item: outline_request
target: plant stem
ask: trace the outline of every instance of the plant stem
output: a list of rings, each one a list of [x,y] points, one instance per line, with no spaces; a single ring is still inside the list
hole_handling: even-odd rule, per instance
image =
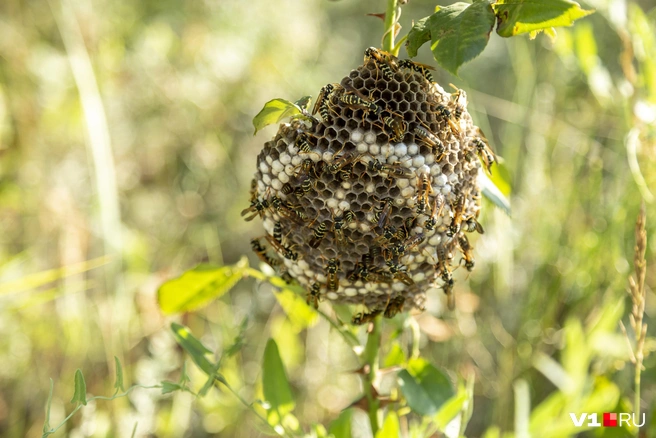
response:
[[[394,49],[395,45],[395,29],[396,23],[398,19],[397,15],[398,7],[398,0],[387,0],[387,9],[386,9],[384,25],[385,26],[383,40],[383,50],[391,53]]]
[[[371,426],[372,436],[375,436],[379,428],[378,421],[378,412],[380,404],[375,392],[373,385],[377,375],[379,367],[378,355],[379,351],[381,334],[381,317],[379,316],[373,320],[371,330],[368,337],[364,352],[365,365],[368,365],[368,371],[365,375],[364,382],[364,389],[368,404],[369,410],[368,414]]]

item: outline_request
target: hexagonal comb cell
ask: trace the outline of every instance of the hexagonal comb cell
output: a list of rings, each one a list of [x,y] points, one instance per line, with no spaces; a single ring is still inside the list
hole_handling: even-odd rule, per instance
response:
[[[371,311],[381,310],[388,316],[413,308],[423,308],[427,288],[440,287],[452,298],[453,282],[450,272],[462,263],[470,271],[474,265],[469,233],[483,231],[477,220],[480,209],[480,194],[476,177],[481,166],[475,144],[484,142],[467,111],[464,92],[446,93],[438,84],[429,82],[418,67],[377,49],[369,48],[366,63],[349,73],[319,104],[325,110],[313,115],[314,119],[296,119],[280,125],[278,132],[257,157],[257,168],[251,192],[251,202],[242,215],[248,220],[260,216],[266,223],[267,235],[252,247],[261,260],[286,273],[309,291],[314,281],[320,281],[320,296],[335,302],[363,305]],[[287,171],[290,159],[295,168],[291,176]],[[310,145],[312,153],[302,150],[304,141]],[[300,260],[307,264],[308,269],[297,269]]]

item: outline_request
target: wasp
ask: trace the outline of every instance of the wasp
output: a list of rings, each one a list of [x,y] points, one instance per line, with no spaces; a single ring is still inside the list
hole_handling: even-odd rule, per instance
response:
[[[296,206],[291,205],[287,203],[278,197],[274,195],[271,199],[271,204],[276,211],[281,216],[289,219],[301,225],[308,220],[307,215]]]
[[[295,146],[299,149],[299,153],[303,153],[308,154],[313,153],[312,148],[308,140],[308,137],[306,133],[301,133],[296,137],[295,142]]]
[[[376,244],[385,244],[385,243],[394,239],[397,232],[396,228],[393,226],[389,225],[385,227],[384,226],[383,233],[373,242]]]
[[[383,163],[376,159],[372,159],[374,160],[369,161],[367,165],[369,171],[379,173],[385,172],[391,177],[404,178],[408,178],[412,176],[413,172],[409,169],[402,166],[398,164],[388,165]]]
[[[392,275],[394,279],[399,280],[405,284],[411,286],[415,284],[413,280],[407,275],[407,266],[398,263],[392,260],[387,260],[386,263],[388,265],[389,271]]]
[[[384,314],[385,318],[392,318],[398,313],[403,311],[403,307],[405,302],[405,298],[401,296],[398,296],[390,300],[385,309]]]
[[[359,107],[368,111],[372,111],[377,115],[381,112],[381,108],[373,102],[366,100],[354,94],[342,94],[339,98],[340,101],[348,106]]]
[[[426,173],[417,176],[417,182],[418,192],[417,196],[418,200],[417,205],[417,214],[425,214],[426,206],[429,202],[429,195],[433,193],[432,187],[428,176]]]
[[[326,168],[332,175],[336,174],[346,167],[359,159],[359,156],[353,153],[347,153],[333,160],[331,164],[326,166]]]
[[[361,312],[355,315],[352,319],[352,325],[362,325],[369,322],[373,322],[373,321],[382,311],[381,309],[377,309],[369,313]]]
[[[466,269],[471,272],[473,270],[475,263],[472,253],[473,249],[466,235],[459,233],[457,237],[458,244],[463,254],[463,259],[460,261],[464,260]]]
[[[386,198],[381,201],[381,206],[374,208],[373,222],[376,223],[379,228],[383,229],[387,220],[392,207],[393,202],[393,198]]]
[[[394,72],[398,70],[398,65],[395,60],[394,56],[386,52],[372,47],[370,47],[365,50],[364,55],[364,61],[365,63],[372,59],[373,59],[377,67],[379,67],[383,73],[384,77],[388,80],[393,80]]]
[[[339,289],[339,281],[337,273],[340,269],[340,262],[334,258],[329,259],[325,268],[326,273],[327,281],[326,287],[328,291],[334,292]]]
[[[281,189],[281,192],[286,195],[290,195],[290,194],[294,193],[295,190],[294,189],[289,183],[284,183]]]
[[[281,222],[277,221],[274,225],[273,232],[273,238],[277,241],[282,244],[282,227]]]
[[[433,153],[436,157],[437,162],[441,161],[444,156],[445,156],[446,150],[445,146],[439,138],[421,127],[415,127],[414,134],[427,145],[433,149]]]
[[[355,214],[350,210],[346,210],[340,217],[334,218],[333,223],[333,232],[335,240],[338,245],[342,246],[346,244],[346,239],[344,233],[344,227],[354,220]]]
[[[447,229],[446,234],[448,237],[452,237],[460,231],[462,220],[463,222],[465,211],[465,197],[461,194],[457,197],[455,206],[452,206],[452,213],[453,215],[451,223]]]
[[[449,85],[456,90],[455,97],[455,105],[454,116],[456,120],[460,120],[461,116],[466,106],[467,99],[465,91],[458,88],[455,85],[451,84]]]
[[[250,243],[253,251],[258,257],[262,261],[272,267],[273,267],[279,264],[279,261],[271,258],[266,252],[266,248],[263,247],[259,239],[252,239]]]
[[[407,123],[401,118],[392,116],[388,116],[383,119],[384,124],[392,130],[393,136],[390,136],[390,140],[394,142],[401,142],[403,139],[407,131]]]
[[[363,262],[357,262],[353,270],[347,275],[347,279],[351,282],[354,283],[361,279],[365,279],[368,273],[367,267]]]
[[[330,110],[329,106],[332,96],[336,89],[335,85],[340,86],[337,84],[328,84],[321,88],[315,104],[312,111],[312,114],[319,112],[324,121],[328,120],[330,116]]]
[[[444,284],[442,288],[445,294],[446,294],[447,302],[447,306],[449,310],[453,311],[455,308],[455,294],[453,293],[454,283],[452,279],[451,281]]]
[[[480,159],[485,166],[487,172],[490,173],[491,165],[496,161],[496,157],[490,148],[489,145],[480,138],[475,138],[472,142]]]
[[[430,70],[435,70],[435,68],[431,66],[424,64],[414,62],[406,59],[407,60],[401,60],[398,64],[400,68],[406,68],[415,71],[419,73],[429,82],[433,82],[433,77]]]
[[[438,262],[434,266],[436,272],[445,283],[452,282],[452,274],[450,268],[450,258],[447,249],[444,245],[440,245],[437,249]]]
[[[325,236],[327,230],[327,226],[328,222],[324,221],[319,224],[313,231],[313,237],[309,243],[310,247],[314,248],[318,247]]]
[[[312,306],[316,309],[318,309],[320,298],[320,293],[321,285],[319,282],[315,282],[312,286],[310,291],[307,295],[306,302],[309,306],[312,302]]]
[[[269,206],[269,202],[264,199],[261,200],[256,198],[251,201],[250,207],[246,208],[241,212],[241,216],[248,216],[244,218],[246,221],[250,221],[254,219],[258,215],[263,219],[264,212]]]
[[[446,119],[451,129],[454,133],[458,133],[460,132],[460,128],[458,126],[454,121],[453,115],[452,114],[450,110],[445,106],[441,104],[440,103],[437,107],[437,112]]]
[[[274,250],[286,258],[294,261],[298,260],[298,254],[292,251],[291,248],[286,246],[272,236],[266,236],[267,241],[270,243]]]
[[[437,224],[437,219],[441,213],[444,206],[444,196],[440,193],[434,198],[433,205],[431,216],[424,222],[424,228],[429,231],[434,230]],[[439,210],[437,209],[439,205]]]
[[[417,235],[413,236],[402,242],[396,244],[387,249],[384,250],[384,255],[386,260],[390,260],[394,258],[398,258],[403,256],[407,252],[414,248],[422,242],[426,238],[422,233]]]
[[[297,196],[302,196],[309,192],[313,187],[314,185],[309,175],[304,173],[298,180],[300,184],[295,190],[294,188],[294,194]]]
[[[464,224],[463,230],[467,232],[471,232],[476,231],[480,234],[484,234],[484,229],[482,226],[475,218],[471,217],[471,218],[467,219],[465,223]]]

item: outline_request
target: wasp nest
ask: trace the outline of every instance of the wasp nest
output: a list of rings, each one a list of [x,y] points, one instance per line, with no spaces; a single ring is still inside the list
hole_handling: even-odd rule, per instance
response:
[[[267,235],[250,243],[260,259],[276,268],[289,280],[294,279],[308,290],[308,302],[316,306],[320,300],[365,305],[369,312],[355,315],[353,323],[361,323],[382,312],[389,318],[405,308],[423,308],[426,289],[441,285],[453,307],[453,269],[462,264],[469,270],[474,268],[473,251],[466,233],[483,230],[477,220],[480,209],[480,192],[477,177],[482,161],[488,168],[494,158],[484,138],[466,110],[466,94],[461,89],[450,95],[433,81],[428,67],[408,60],[400,60],[385,52],[370,47],[365,53],[365,63],[353,71],[338,84],[329,84],[322,88],[313,111],[321,120],[307,113],[281,126],[275,137],[265,144],[257,159],[257,171],[252,185],[251,204],[242,214],[249,220],[259,215],[263,220]]]

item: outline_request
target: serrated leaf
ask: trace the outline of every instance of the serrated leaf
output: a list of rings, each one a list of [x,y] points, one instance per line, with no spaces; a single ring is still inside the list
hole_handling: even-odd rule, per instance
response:
[[[248,260],[244,257],[237,264],[230,266],[217,267],[202,265],[188,271],[178,278],[166,282],[158,289],[158,300],[161,310],[167,314],[192,311],[204,306],[229,291],[239,280],[245,276],[248,265]]]
[[[510,202],[508,199],[491,178],[481,169],[478,175],[478,183],[481,188],[482,194],[496,206],[504,211],[509,216],[511,216],[511,207]],[[496,163],[493,168],[493,175],[497,174],[494,171]]]
[[[198,339],[194,337],[186,327],[176,323],[172,323],[171,326],[175,339],[178,343],[190,356],[196,365],[209,376],[214,372],[214,366],[205,356],[212,353],[209,349],[202,344]]]
[[[431,15],[428,24],[431,36],[431,50],[437,62],[448,71],[455,75],[463,64],[472,60],[480,54],[486,46],[495,22],[494,12],[488,2],[478,2],[470,4],[460,2],[449,6],[441,8]]]
[[[262,375],[263,392],[265,400],[271,405],[270,412],[276,413],[276,418],[281,419],[293,410],[295,406],[294,400],[284,367],[279,352],[277,344],[273,339],[269,339],[265,348]]]
[[[163,381],[160,383],[162,388],[161,394],[163,395],[171,393],[182,389],[182,386],[176,383],[168,381]]]
[[[115,384],[114,385],[114,389],[115,387],[117,393],[120,391],[124,391],[123,372],[122,366],[118,358],[118,357],[115,356],[116,378]]]
[[[328,433],[335,438],[351,438],[352,434],[351,429],[351,421],[353,410],[351,409],[346,409],[340,413],[339,417],[332,422],[329,427]]]
[[[571,26],[576,20],[591,14],[595,11],[582,9],[578,3],[568,0],[499,0],[493,5],[497,18],[497,33],[503,37],[508,37],[556,27]]]
[[[408,364],[407,369],[401,371],[398,375],[400,388],[409,405],[412,410],[421,415],[428,416],[435,414],[442,405],[455,394],[451,384],[447,377],[439,370],[422,358],[411,360]]]
[[[255,129],[254,136],[261,129],[271,124],[276,124],[284,119],[298,114],[302,114],[302,109],[294,103],[281,98],[277,98],[266,103],[263,108],[253,119],[253,125]]]
[[[71,403],[80,403],[84,405],[88,404],[87,403],[86,394],[86,385],[84,377],[80,369],[77,369],[75,373],[74,382],[74,394],[71,400]]]
[[[409,33],[405,44],[408,55],[410,58],[417,56],[417,50],[425,43],[431,40],[431,34],[428,25],[430,18],[430,16],[417,21],[413,26]]]
[[[390,410],[387,415],[383,424],[382,428],[376,433],[375,438],[399,438],[400,434],[399,427],[399,421],[396,412]]]
[[[298,289],[297,294],[289,287],[286,288],[274,294],[277,300],[287,315],[293,326],[299,331],[314,325],[318,320],[318,314],[312,307],[308,305],[304,296],[300,296],[298,292],[305,293],[303,289],[299,287],[293,289]]]

